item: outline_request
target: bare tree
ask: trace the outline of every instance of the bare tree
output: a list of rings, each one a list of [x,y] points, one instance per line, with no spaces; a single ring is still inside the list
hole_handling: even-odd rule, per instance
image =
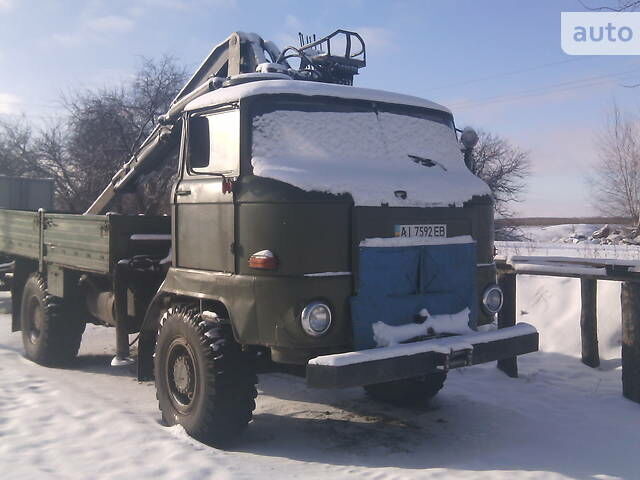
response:
[[[77,199],[74,208],[75,212],[85,209],[110,180],[119,167],[123,164],[133,151],[136,132],[136,127],[130,107],[127,100],[127,91],[123,88],[75,93],[64,100],[68,115],[65,126],[64,136],[60,139],[64,144],[61,149],[64,153],[67,163],[74,166],[75,175],[73,188],[77,193]]]
[[[518,148],[505,139],[497,135],[482,131],[478,131],[479,140],[474,150],[471,171],[487,183],[493,195],[496,214],[502,217],[513,216],[512,203],[521,201],[521,195],[524,191],[526,186],[525,179],[530,173],[529,153]]]
[[[77,212],[81,210],[85,202],[86,191],[86,181],[90,174],[90,167],[83,157],[69,156],[69,136],[66,123],[60,122],[43,127],[35,133],[26,120],[22,119],[14,122],[5,121],[0,126],[0,174],[5,175],[36,178],[50,178],[54,180],[54,186],[56,205],[57,209],[66,211]]]
[[[86,208],[109,182],[114,174],[133,154],[155,125],[156,118],[167,110],[170,103],[186,80],[186,70],[177,66],[173,58],[165,56],[156,61],[144,59],[133,83],[115,88],[77,93],[65,99],[65,104],[69,113],[67,147],[69,157],[82,160],[82,177],[79,187],[83,199],[82,209]],[[151,173],[140,181],[134,193],[137,205],[124,207],[120,201],[119,209],[132,210],[143,213],[167,213],[169,189],[175,172],[176,162],[169,159],[159,172]]]
[[[614,104],[605,129],[598,139],[599,160],[593,167],[588,182],[591,189],[594,206],[600,212],[607,215],[617,215],[631,217],[638,222],[640,215],[640,123],[636,117],[623,114]]]
[[[474,150],[470,168],[473,173],[487,183],[493,195],[495,212],[499,217],[506,218],[514,216],[514,212],[512,207],[514,203],[521,201],[521,196],[526,187],[526,179],[530,173],[529,153],[518,148],[500,136],[483,131],[478,131],[479,140]],[[517,227],[509,226],[496,227],[496,239],[503,240],[518,240],[525,237]]]
[[[598,140],[599,146],[599,159],[587,179],[592,192],[594,207],[600,212],[607,215],[619,215],[631,217],[640,226],[640,173],[638,169],[640,165],[640,146],[637,140],[640,129],[637,119],[622,113],[615,104],[605,130]],[[584,8],[594,11],[607,11],[614,12],[637,11],[640,7],[640,0],[618,0],[614,6],[589,6],[583,0],[579,0]],[[628,88],[637,88],[640,84],[623,85]]]
[[[15,176],[37,176],[37,172],[33,170],[36,165],[34,150],[34,134],[26,119],[22,118],[12,122],[8,121],[9,120],[0,122],[0,175]]]
[[[133,103],[136,107],[136,123],[138,127],[138,135],[136,139],[136,146],[146,137],[154,126],[159,115],[166,112],[170,103],[188,78],[184,67],[178,68],[173,57],[164,56],[155,62],[148,59],[143,60],[142,67],[137,74],[132,91]],[[139,206],[142,207],[142,213],[168,213],[168,203],[170,190],[175,181],[177,173],[177,151],[173,156],[167,157],[162,165],[146,175],[138,183],[136,194]]]
[[[118,169],[129,159],[154,126],[157,116],[166,112],[170,103],[186,80],[186,72],[172,57],[164,56],[157,60],[143,59],[133,82],[116,87],[73,93],[62,98],[68,115],[58,122],[34,132],[25,119],[0,124],[0,174],[18,176],[47,177],[54,178],[57,208],[72,212],[83,212],[109,182]],[[168,158],[158,170],[141,179],[130,198],[120,198],[114,208],[129,213],[167,213],[170,187],[177,167],[176,156]]]
[[[39,133],[33,145],[33,153],[35,157],[35,169],[40,175],[54,180],[55,195],[57,207],[62,210],[73,212],[80,211],[84,202],[82,185],[86,173],[82,160],[68,156],[66,125],[61,122],[58,122],[43,128]]]

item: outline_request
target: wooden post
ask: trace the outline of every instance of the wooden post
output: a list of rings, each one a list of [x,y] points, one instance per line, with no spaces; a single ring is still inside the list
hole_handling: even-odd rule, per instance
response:
[[[622,373],[623,395],[630,400],[640,403],[640,284],[633,282],[624,282],[622,285],[621,296],[622,318]]]
[[[516,322],[516,273],[499,273],[498,278],[498,282],[504,294],[504,300],[502,308],[498,314],[498,329],[514,326]],[[512,357],[498,361],[498,368],[510,377],[514,378],[518,378],[517,357]]]
[[[597,323],[597,279],[581,278],[581,315],[580,320],[582,352],[582,362],[587,365],[593,368],[598,367],[600,363],[598,346]]]

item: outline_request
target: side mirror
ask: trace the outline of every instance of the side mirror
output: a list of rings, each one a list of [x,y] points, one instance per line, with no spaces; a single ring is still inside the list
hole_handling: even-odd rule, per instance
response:
[[[460,140],[465,150],[471,150],[475,147],[479,140],[479,137],[476,131],[471,127],[465,127],[462,131],[460,138]]]
[[[477,144],[479,140],[479,137],[477,133],[473,128],[469,127],[465,127],[462,131],[460,138],[460,142],[462,143],[462,150],[464,157],[464,161],[467,168],[475,174],[475,167],[473,159],[473,149]]]

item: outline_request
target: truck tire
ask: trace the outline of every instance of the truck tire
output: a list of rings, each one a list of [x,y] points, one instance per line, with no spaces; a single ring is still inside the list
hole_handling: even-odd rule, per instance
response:
[[[180,423],[189,435],[205,443],[218,447],[225,447],[240,434],[251,420],[257,394],[256,386],[257,380],[255,359],[250,353],[242,351],[241,347],[234,339],[230,325],[203,320],[196,308],[185,306],[175,306],[168,309],[162,318],[155,351],[154,362],[156,393],[164,424],[171,426]]]
[[[39,274],[32,274],[27,280],[23,289],[21,307],[21,325],[23,344],[27,358],[41,365],[50,366],[63,365],[73,360],[77,355],[86,324],[79,314],[66,305],[62,298],[52,296],[47,292],[45,279]]]
[[[364,386],[364,389],[369,396],[376,400],[398,406],[415,406],[426,403],[436,395],[442,388],[446,379],[447,374],[443,372],[438,372],[432,374],[411,378],[382,383]]]

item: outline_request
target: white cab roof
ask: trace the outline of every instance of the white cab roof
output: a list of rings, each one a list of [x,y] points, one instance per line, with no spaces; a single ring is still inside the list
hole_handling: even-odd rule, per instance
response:
[[[252,96],[278,94],[291,94],[309,96],[323,96],[347,99],[363,100],[427,108],[451,113],[449,109],[436,103],[417,97],[379,90],[349,86],[297,80],[262,80],[221,88],[203,95],[189,103],[185,108],[186,111],[237,101]]]

